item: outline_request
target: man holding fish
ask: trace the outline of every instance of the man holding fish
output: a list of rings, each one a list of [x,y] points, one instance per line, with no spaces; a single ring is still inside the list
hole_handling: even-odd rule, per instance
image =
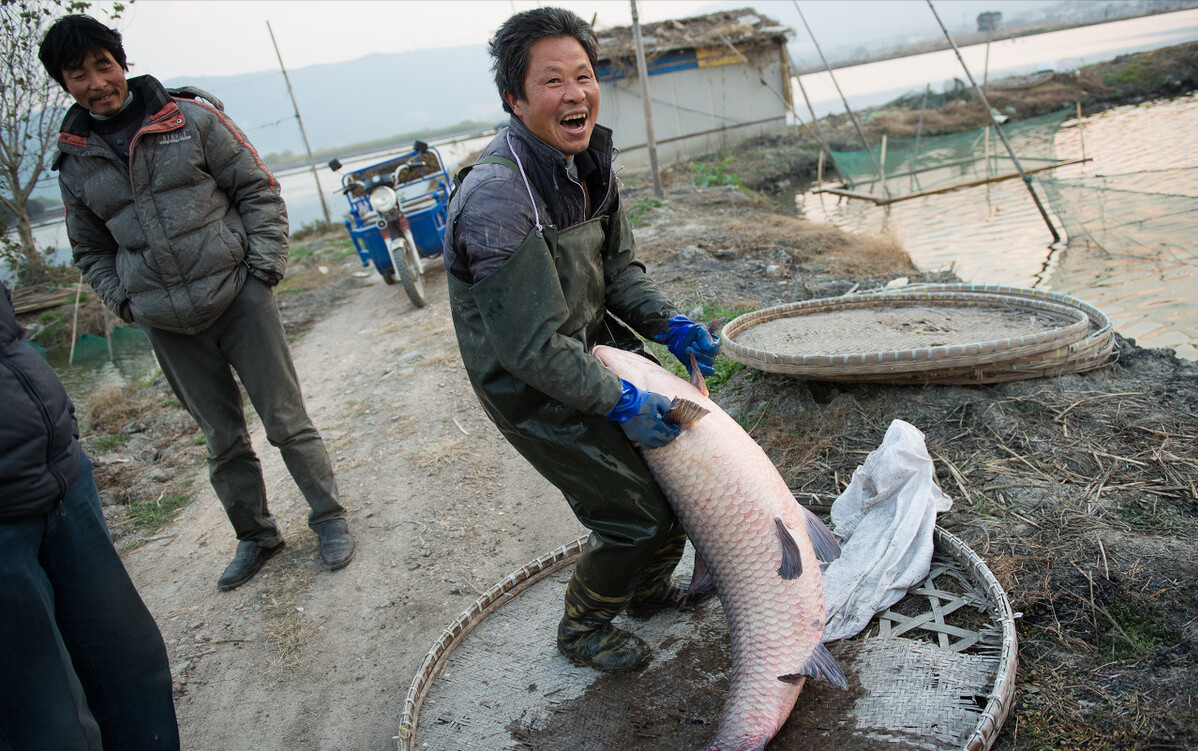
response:
[[[686,592],[672,576],[687,536],[636,447],[663,447],[679,434],[679,426],[664,419],[671,400],[621,379],[589,354],[597,343],[644,354],[639,335],[663,343],[689,368],[693,357],[701,371],[710,375],[720,342],[703,326],[687,319],[663,296],[637,260],[615,173],[611,131],[596,124],[601,96],[595,72],[598,43],[591,27],[570,11],[542,7],[513,15],[489,42],[497,87],[510,118],[476,163],[459,172],[460,185],[450,203],[444,255],[454,322],[464,365],[484,409],[512,445],[564,494],[579,520],[592,532],[568,585],[557,646],[572,661],[606,671],[634,670],[647,663],[651,651],[642,639],[610,623],[625,608],[634,615],[677,605]]]

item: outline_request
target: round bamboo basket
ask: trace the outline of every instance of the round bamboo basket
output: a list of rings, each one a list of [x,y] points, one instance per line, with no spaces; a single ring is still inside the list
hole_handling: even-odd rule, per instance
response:
[[[828,380],[903,383],[988,383],[1084,371],[1111,361],[1115,343],[1109,318],[1095,307],[1067,295],[993,285],[929,285],[786,304],[743,315],[726,325],[722,332],[723,352],[733,360],[764,371]]]
[[[572,564],[587,544],[585,536],[529,563],[496,585],[446,628],[426,656],[406,695],[398,738],[400,751],[491,751],[570,748],[580,751],[698,746],[688,734],[710,735],[728,689],[720,687],[730,667],[723,611],[714,597],[689,611],[660,613],[647,620],[616,620],[650,642],[656,656],[647,668],[634,674],[612,675],[573,666],[555,650],[553,638]],[[1015,620],[1006,595],[981,558],[956,537],[937,526],[931,569],[925,580],[853,638],[828,644],[850,677],[851,692],[809,683],[790,718],[769,747],[780,750],[804,748],[791,724],[814,722],[825,746],[849,750],[893,742],[904,748],[980,751],[990,748],[1012,705],[1017,663]],[[629,708],[663,719],[655,728],[629,728]],[[668,691],[647,691],[667,709],[636,705],[645,685],[670,687]],[[687,659],[688,650],[724,650],[717,660],[707,653]]]

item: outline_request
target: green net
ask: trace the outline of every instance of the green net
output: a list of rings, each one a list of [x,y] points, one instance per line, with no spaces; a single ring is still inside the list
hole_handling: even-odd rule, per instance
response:
[[[928,190],[934,190],[976,182],[1011,173],[1017,173],[1017,169],[993,126],[965,132],[940,136],[889,140],[884,144],[877,144],[870,149],[851,152],[831,152],[835,166],[847,188],[876,195],[889,194],[892,198]],[[1053,146],[1055,135],[1061,124],[1074,110],[1063,110],[1001,126],[1025,171],[1057,163]],[[886,191],[882,189],[877,167],[882,169]]]
[[[1172,169],[1067,178],[1038,178],[1067,233],[1071,245],[1080,242],[1093,243],[1112,255],[1169,254],[1193,259],[1198,253],[1193,238],[1195,217],[1198,217],[1198,167],[1179,167]],[[1144,187],[1147,182],[1165,185],[1176,191],[1134,189]]]
[[[85,364],[111,360],[116,361],[150,350],[149,341],[140,329],[120,326],[113,326],[109,338],[87,333],[80,335],[74,346],[72,357],[72,363]]]
[[[75,344],[71,358],[73,363],[83,363],[110,359],[109,344],[106,338],[86,333],[79,336]]]
[[[141,329],[119,326],[114,326],[110,333],[113,349],[122,352],[129,350],[141,350],[149,347],[149,342]]]

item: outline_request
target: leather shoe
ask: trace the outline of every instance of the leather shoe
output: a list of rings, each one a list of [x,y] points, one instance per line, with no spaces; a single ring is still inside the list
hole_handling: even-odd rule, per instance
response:
[[[239,586],[254,577],[266,561],[275,555],[285,547],[285,542],[281,541],[273,548],[264,547],[251,540],[245,540],[238,543],[233,561],[228,565],[218,581],[218,589],[224,591],[230,590]]]
[[[329,570],[337,570],[347,565],[352,559],[355,548],[355,541],[349,532],[346,521],[340,519],[325,523],[315,528],[319,541],[319,549],[321,561],[325,568]]]

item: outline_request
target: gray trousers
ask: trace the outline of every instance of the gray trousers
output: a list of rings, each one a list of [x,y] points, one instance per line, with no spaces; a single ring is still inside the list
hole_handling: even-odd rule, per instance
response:
[[[192,336],[141,325],[177,398],[198,423],[206,439],[210,481],[231,522],[239,540],[250,540],[271,548],[283,539],[267,504],[266,489],[259,461],[252,448],[241,396],[233,371],[237,374],[263,424],[268,441],[280,450],[286,466],[311,508],[307,524],[313,528],[346,515],[340,504],[332,466],[324,443],[307,414],[273,292],[267,285],[250,275],[233,303],[210,327]]]

